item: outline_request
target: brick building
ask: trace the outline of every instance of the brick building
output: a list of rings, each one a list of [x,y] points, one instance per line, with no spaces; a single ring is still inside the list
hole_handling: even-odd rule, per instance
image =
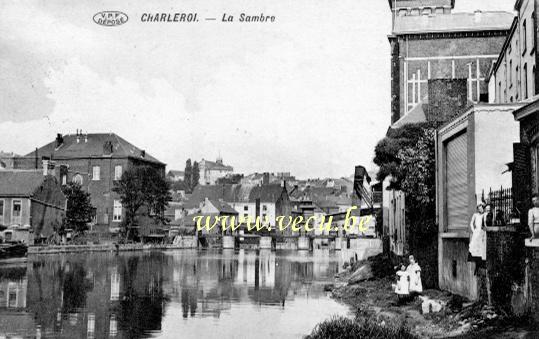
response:
[[[50,175],[47,171],[35,170],[4,170],[0,172],[0,226],[21,230],[25,230],[26,237],[21,241],[33,243],[33,239],[46,238],[54,233],[54,228],[61,225],[66,211],[66,199],[61,189],[61,186],[57,178]],[[32,236],[27,236],[29,232]]]
[[[428,96],[428,81],[432,79],[467,79],[467,99],[472,102],[487,101],[488,95],[487,76],[502,47],[511,26],[514,14],[502,12],[453,13],[454,0],[388,0],[393,16],[393,28],[389,40],[391,47],[391,90],[392,100],[391,124],[395,123],[424,101]]]
[[[92,230],[101,233],[117,233],[125,214],[118,195],[112,191],[115,182],[121,178],[123,172],[135,166],[152,166],[165,176],[165,164],[145,152],[114,133],[90,134],[84,134],[78,132],[74,134],[64,135],[58,134],[55,140],[18,159],[15,159],[15,168],[35,168],[44,166],[41,161],[42,158],[50,160],[49,165],[53,164],[55,175],[63,185],[71,181],[80,183],[84,189],[91,194],[91,201],[96,213]],[[138,232],[142,235],[153,233],[148,220],[139,220],[141,228]]]

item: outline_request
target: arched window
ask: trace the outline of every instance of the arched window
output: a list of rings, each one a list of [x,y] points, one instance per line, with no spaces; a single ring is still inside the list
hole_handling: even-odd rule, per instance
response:
[[[77,174],[73,177],[72,182],[76,183],[80,185],[83,185],[83,179],[82,175],[78,174]]]

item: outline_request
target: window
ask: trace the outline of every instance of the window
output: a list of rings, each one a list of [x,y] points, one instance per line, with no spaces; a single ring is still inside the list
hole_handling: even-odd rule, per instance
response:
[[[536,43],[536,37],[534,33],[532,36],[532,49],[530,53],[533,53],[535,51]],[[535,26],[536,15],[535,12],[533,12],[531,18],[531,24],[532,30]]]
[[[67,175],[63,174],[65,175],[62,175],[61,181],[62,185],[66,185],[67,183]]]
[[[501,80],[498,84],[498,103],[501,103],[502,100],[501,95],[501,89],[502,85],[501,84]]]
[[[537,93],[536,82],[535,78],[536,80],[536,67],[534,64],[532,71],[532,78],[533,92],[535,96]]]
[[[248,206],[244,206],[244,211],[248,211]]]
[[[118,200],[114,200],[113,205],[113,221],[116,222],[120,222],[122,219],[122,206],[120,201]]]
[[[430,15],[432,13],[430,8],[424,8],[422,11],[422,15]]]
[[[73,177],[72,182],[79,184],[80,185],[84,184],[83,183],[83,179],[82,175],[78,174],[77,174]]]
[[[99,181],[100,179],[100,167],[98,166],[93,166],[92,176],[92,180],[95,181]]]
[[[5,202],[4,200],[0,200],[0,224],[3,224],[4,222],[4,216],[5,212],[4,210]]]
[[[528,79],[527,64],[524,64],[523,69],[524,77],[523,81],[524,81],[523,95],[523,99],[527,99],[528,97]]]
[[[512,87],[513,83],[513,64],[512,60],[510,60],[509,73],[509,79],[510,87]]]
[[[262,207],[263,211],[267,211],[267,205],[263,205]]]
[[[116,165],[114,169],[114,180],[121,180],[122,172],[122,166],[120,165]]]
[[[22,201],[20,200],[13,200],[12,205],[12,223],[15,224],[21,224],[21,219]]]
[[[522,52],[523,56],[527,49],[527,31],[526,20],[523,21],[522,30],[522,43],[523,53]]]

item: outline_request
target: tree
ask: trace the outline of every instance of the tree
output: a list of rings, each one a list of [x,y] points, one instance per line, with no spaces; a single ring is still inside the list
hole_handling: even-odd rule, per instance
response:
[[[193,165],[192,173],[191,178],[191,191],[193,191],[195,187],[199,184],[200,174],[199,166],[198,162],[195,161]]]
[[[191,191],[191,190],[192,184],[191,186],[192,181],[193,167],[192,169],[191,159],[186,160],[186,164],[184,174],[184,181],[189,192]]]
[[[437,229],[435,215],[436,208],[435,201],[435,124],[427,123],[405,125],[398,129],[390,131],[386,137],[378,143],[375,149],[375,157],[374,161],[380,168],[377,178],[381,181],[390,175],[392,179],[391,188],[402,190],[405,195],[407,239],[409,252],[417,256],[422,263],[422,268],[425,273],[424,277],[426,286],[436,286],[437,262],[430,249],[437,244]]]
[[[144,213],[152,218],[157,223],[166,223],[167,221],[164,217],[164,210],[168,206],[168,202],[172,200],[169,189],[169,184],[161,173],[153,167],[147,166],[137,166],[131,168],[123,173],[121,179],[115,183],[113,191],[119,194],[123,208],[125,209],[125,216],[122,222],[124,236],[129,239],[136,237],[136,232],[132,226],[136,226],[138,222],[138,217]],[[141,209],[145,206],[145,210]]]
[[[63,192],[67,199],[67,209],[63,227],[73,229],[76,235],[83,234],[88,229],[88,225],[92,220],[94,216],[94,208],[91,203],[90,194],[82,190],[81,184],[71,182],[63,187]],[[61,229],[60,229],[59,233],[66,231]]]

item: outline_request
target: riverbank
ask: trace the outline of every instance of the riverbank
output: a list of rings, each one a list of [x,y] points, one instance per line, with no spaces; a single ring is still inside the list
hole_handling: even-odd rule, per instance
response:
[[[28,255],[54,254],[63,253],[90,252],[123,251],[158,250],[192,249],[197,247],[196,237],[185,237],[172,244],[143,244],[139,243],[131,244],[117,244],[113,243],[97,244],[75,245],[58,245],[36,246],[28,246]]]
[[[425,290],[421,297],[404,303],[399,303],[392,286],[395,281],[394,272],[390,264],[379,255],[368,260],[354,264],[351,268],[336,276],[334,285],[326,287],[332,292],[332,297],[350,306],[357,311],[355,323],[369,323],[373,331],[382,331],[389,327],[393,328],[392,333],[402,333],[393,337],[398,339],[404,332],[412,338],[465,338],[480,337],[503,338],[514,338],[515,333],[519,333],[518,337],[527,338],[529,332],[522,329],[522,319],[511,318],[502,312],[479,302],[473,303],[447,292],[431,289]],[[342,326],[342,319],[334,319],[323,326]],[[320,324],[313,334],[321,328]]]

